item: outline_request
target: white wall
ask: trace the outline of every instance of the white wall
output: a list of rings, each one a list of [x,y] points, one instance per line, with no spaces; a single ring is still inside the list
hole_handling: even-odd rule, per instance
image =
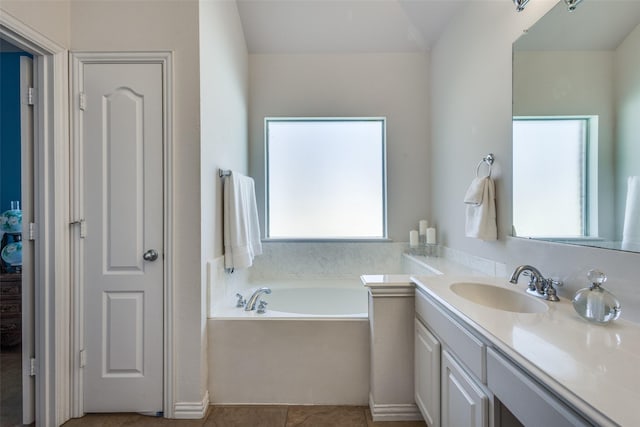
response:
[[[618,48],[615,55],[616,65],[616,104],[618,121],[617,126],[617,138],[618,148],[616,160],[616,187],[620,191],[616,194],[617,218],[620,229],[618,231],[621,236],[625,209],[627,181],[627,176],[640,176],[640,54],[640,24],[627,37]]]
[[[428,68],[428,56],[423,54],[354,54],[344,55],[322,54],[289,55],[279,54],[251,54],[250,59],[250,173],[255,178],[260,217],[264,224],[264,117],[269,116],[305,116],[309,117],[338,116],[364,117],[369,116],[387,116],[388,188],[388,222],[389,238],[398,241],[408,241],[409,229],[417,229],[417,221],[428,216],[429,185]]]
[[[200,204],[200,115],[199,96],[198,3],[194,1],[168,1],[74,1],[71,6],[71,50],[101,51],[170,50],[174,52],[174,82],[173,187],[175,220],[174,227],[174,269],[175,353],[176,373],[174,381],[176,402],[200,402],[207,384],[202,349],[206,342],[206,337],[202,328],[204,313],[201,291]]]
[[[199,19],[200,27],[200,107],[201,141],[200,145],[201,233],[201,313],[206,312],[208,282],[218,277],[215,270],[207,272],[207,265],[214,265],[213,260],[223,255],[222,206],[222,181],[218,176],[218,169],[230,169],[246,174],[248,170],[248,54],[235,1],[201,1]],[[207,380],[207,345],[202,345],[201,350],[201,383]],[[206,334],[206,316],[200,315],[200,331]],[[212,398],[216,391],[210,390]],[[215,346],[215,342],[209,344]]]
[[[0,9],[18,19],[27,25],[35,29],[40,33],[63,47],[69,47],[70,43],[70,0],[34,0],[30,1],[18,0],[3,0],[0,4]]]
[[[565,287],[560,290],[560,296],[572,296],[574,291],[586,285],[585,271],[594,266],[608,273],[607,287],[622,300],[623,317],[640,323],[640,293],[637,289],[637,272],[635,267],[640,260],[640,254],[629,253],[508,238],[511,226],[511,83],[512,42],[530,25],[552,7],[556,2],[530,2],[525,11],[519,14],[514,11],[512,2],[479,1],[470,3],[455,17],[431,52],[432,158],[432,210],[434,218],[439,224],[446,245],[454,249],[506,263],[509,271],[519,264],[531,264],[540,268],[544,275],[557,276],[565,281]],[[499,241],[490,243],[464,237],[464,207],[461,200],[474,173],[477,162],[488,152],[495,152]],[[533,205],[531,209],[553,209]]]

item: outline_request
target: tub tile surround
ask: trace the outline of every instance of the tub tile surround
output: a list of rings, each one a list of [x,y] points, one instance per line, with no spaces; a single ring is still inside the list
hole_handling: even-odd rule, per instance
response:
[[[263,242],[263,254],[255,258],[253,266],[247,269],[239,269],[230,274],[225,272],[223,255],[207,263],[207,276],[208,318],[221,314],[221,307],[234,307],[237,299],[234,294],[239,293],[245,296],[259,286],[277,281],[293,283],[297,281],[330,280],[342,281],[351,280],[358,284],[361,275],[418,274],[445,274],[449,272],[507,277],[505,264],[444,247],[440,247],[441,257],[431,257],[411,255],[406,254],[408,242]]]
[[[254,265],[250,270],[250,281],[259,281],[272,279],[322,278],[330,277],[335,278],[357,278],[364,272],[371,274],[394,273],[400,273],[402,268],[400,255],[406,248],[407,244],[402,242],[277,242],[263,242],[263,255],[256,257]]]
[[[246,296],[254,289],[264,284],[279,282],[295,283],[301,281],[331,280],[334,284],[341,283],[348,284],[350,280],[355,287],[359,285],[359,277],[364,273],[368,274],[401,273],[403,269],[402,253],[407,249],[407,243],[379,242],[263,242],[263,254],[255,258],[253,266],[247,269],[239,269],[230,274],[224,271],[224,257],[219,257],[207,263],[208,318],[221,313],[220,307],[234,307],[236,300],[235,294],[239,293]]]

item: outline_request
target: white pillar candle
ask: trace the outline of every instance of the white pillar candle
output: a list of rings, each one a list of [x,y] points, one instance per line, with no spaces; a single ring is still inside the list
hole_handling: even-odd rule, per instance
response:
[[[420,220],[419,223],[419,234],[421,235],[425,235],[428,227],[428,223],[427,220]]]
[[[418,246],[419,242],[419,235],[417,230],[411,230],[410,232],[409,243],[411,247],[413,247]]]
[[[432,227],[430,228],[428,228],[426,232],[427,236],[427,244],[436,244],[436,229]]]

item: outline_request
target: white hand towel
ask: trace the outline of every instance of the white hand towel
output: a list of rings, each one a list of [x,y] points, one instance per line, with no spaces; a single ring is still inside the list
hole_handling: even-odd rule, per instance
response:
[[[629,176],[627,190],[625,211],[622,240],[623,246],[630,246],[636,244],[640,244],[640,176]]]
[[[467,237],[478,238],[484,240],[497,240],[496,208],[495,207],[495,186],[493,180],[487,176],[482,178],[475,178],[468,190],[467,194],[472,193],[468,200],[476,201],[475,193],[481,189],[481,194],[480,203],[468,203],[465,195],[466,211],[466,215],[465,232]]]
[[[224,228],[225,268],[230,269],[251,267],[255,256],[262,254],[262,249],[260,237],[260,231],[255,194],[254,179],[237,173],[233,171],[230,176],[225,178],[223,199],[224,207]]]
[[[465,195],[464,202],[465,204],[478,205],[482,204],[482,202],[486,180],[491,179],[486,176],[484,177],[478,177],[474,178],[467,191]]]

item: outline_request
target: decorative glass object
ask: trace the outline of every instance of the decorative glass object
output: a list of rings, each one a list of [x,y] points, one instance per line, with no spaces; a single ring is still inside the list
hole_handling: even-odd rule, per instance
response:
[[[0,231],[3,231],[7,233],[18,233],[22,231],[22,213],[20,209],[14,209],[12,201],[12,209],[8,210],[4,212],[0,215]]]
[[[601,286],[607,279],[607,275],[598,270],[590,270],[587,275],[588,280],[593,284],[589,287],[578,290],[572,300],[574,308],[579,315],[590,322],[605,324],[618,318],[621,313],[620,303],[615,296]]]

